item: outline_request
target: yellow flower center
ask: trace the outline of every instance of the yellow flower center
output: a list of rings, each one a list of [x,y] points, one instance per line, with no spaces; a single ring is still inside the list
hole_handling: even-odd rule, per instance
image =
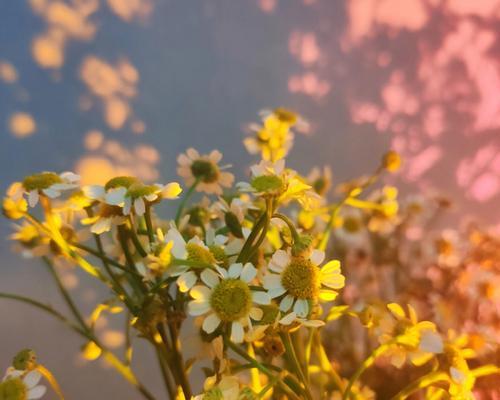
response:
[[[263,175],[252,178],[251,185],[256,191],[261,192],[279,194],[285,191],[285,185],[282,179],[275,175]]]
[[[350,233],[355,233],[360,231],[361,227],[361,221],[356,217],[352,216],[348,216],[344,218],[343,222],[343,226],[344,230]]]
[[[193,243],[188,243],[186,246],[187,256],[187,260],[192,261],[200,262],[210,264],[215,264],[216,260],[213,254],[207,249],[197,244]]]
[[[23,381],[19,378],[12,378],[0,383],[0,400],[27,400],[27,389]]]
[[[139,182],[135,183],[134,183],[128,187],[127,196],[128,196],[134,199],[141,197],[147,196],[153,194],[158,190],[155,186],[151,185],[145,185]]]
[[[36,361],[37,357],[34,351],[30,349],[24,349],[17,354],[14,358],[12,364],[15,369],[19,370],[23,370],[32,369],[36,365]]]
[[[222,321],[229,322],[237,320],[248,315],[252,304],[252,298],[250,290],[247,284],[243,281],[239,279],[224,279],[213,289],[210,300],[210,305],[217,315]]]
[[[320,287],[319,270],[311,261],[302,257],[294,257],[289,265],[284,270],[281,278],[281,282],[284,288],[294,297],[300,299],[313,299],[318,296]]]
[[[212,183],[218,180],[219,174],[219,170],[218,166],[214,163],[210,161],[204,160],[197,160],[192,163],[191,167],[191,171],[195,178],[199,179],[205,183]]]
[[[44,172],[42,173],[28,176],[23,180],[22,185],[26,191],[39,190],[47,189],[54,184],[58,183],[62,183],[62,179],[56,174],[51,172]]]
[[[210,251],[217,262],[218,263],[226,267],[229,265],[227,254],[226,256],[223,246],[214,245],[211,245],[209,246],[208,246]]]
[[[106,183],[105,186],[105,190],[108,191],[108,190],[117,188],[122,187],[128,188],[134,184],[139,183],[139,181],[137,178],[130,176],[119,176],[114,178],[113,178]]]
[[[296,116],[298,115],[293,112],[284,108],[276,108],[273,112],[276,117],[282,122],[286,123],[290,125],[294,125],[297,121],[298,117]]]
[[[122,208],[118,206],[114,206],[105,204],[103,203],[101,207],[99,215],[103,218],[109,218],[119,216],[123,216]]]

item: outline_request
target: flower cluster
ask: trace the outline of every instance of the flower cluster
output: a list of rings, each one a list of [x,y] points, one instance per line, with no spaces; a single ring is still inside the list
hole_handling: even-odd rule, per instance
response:
[[[469,398],[477,376],[498,373],[492,366],[473,369],[467,362],[468,354],[462,341],[442,334],[437,323],[418,320],[416,310],[403,299],[397,299],[403,306],[395,303],[388,291],[385,296],[374,296],[371,302],[354,291],[365,291],[363,286],[354,287],[358,277],[351,277],[352,251],[360,258],[373,232],[391,236],[400,211],[395,187],[372,188],[384,173],[395,173],[402,161],[392,150],[384,156],[372,175],[339,185],[335,199],[330,200],[331,173],[328,168],[314,169],[307,177],[285,165],[285,158],[294,143],[292,128],[303,129],[305,122],[294,112],[280,108],[262,113],[262,125],[252,125],[253,136],[245,139],[247,150],[260,156],[248,179],[235,184],[229,165],[221,165],[222,154],[215,150],[205,155],[191,148],[178,157],[178,174],[184,181],[184,191],[178,182],[150,184],[132,176],[117,176],[102,185],[81,186],[75,173],[42,172],[11,185],[2,206],[5,217],[20,221],[12,237],[23,256],[42,258],[73,315],[67,316],[38,301],[17,295],[0,293],[0,297],[28,302],[56,316],[82,337],[82,355],[90,361],[102,357],[149,400],[156,398],[138,379],[131,366],[134,340],[146,340],[156,353],[169,399],[213,399],[236,400],[270,398],[309,399],[374,399],[375,393],[362,378],[364,371],[385,358],[398,368],[408,368],[406,360],[423,369],[424,374],[392,387],[402,399],[421,389],[432,395],[438,389],[457,399]],[[98,304],[88,319],[79,312],[62,277],[73,264],[108,287],[114,295]],[[370,349],[356,370],[349,362],[335,362],[334,343],[341,343],[353,319],[365,329]],[[10,373],[0,388],[0,399],[27,399],[43,394],[31,372]],[[100,335],[98,321],[105,314],[122,315],[126,322],[124,358],[119,357]],[[203,393],[196,395],[191,380],[193,367],[206,373]],[[166,220],[157,217],[160,203],[177,202],[176,216]],[[359,337],[352,335],[345,349],[355,348]],[[196,337],[187,336],[183,326],[195,327]],[[188,359],[189,349],[197,351]]]

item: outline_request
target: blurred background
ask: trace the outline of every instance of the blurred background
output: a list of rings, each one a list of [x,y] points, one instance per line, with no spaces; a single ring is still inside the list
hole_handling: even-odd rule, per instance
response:
[[[175,179],[176,155],[191,145],[203,152],[218,148],[241,180],[252,160],[241,144],[247,124],[256,120],[259,109],[284,105],[302,114],[311,124],[308,133],[298,136],[288,164],[305,174],[315,165],[330,165],[337,183],[373,171],[384,151],[391,147],[401,153],[406,163],[397,177],[391,178],[404,195],[418,190],[450,197],[455,205],[446,223],[455,227],[466,215],[495,227],[499,226],[500,174],[500,0],[180,0],[1,0],[0,5],[0,189],[4,192],[11,182],[33,172],[75,170],[85,183],[102,183],[115,174],[134,174],[147,181],[167,182]],[[49,317],[22,305],[0,301],[0,368],[5,368],[17,350],[32,346],[59,379],[69,399],[110,398],[137,399],[136,392],[100,362],[88,364],[78,357],[81,340]],[[0,291],[23,293],[63,308],[45,268],[12,252],[8,237],[12,230],[9,220],[0,220]],[[103,294],[96,284],[81,274],[66,277],[85,310]],[[157,392],[161,390],[155,367],[151,369],[152,354],[142,353],[140,342],[136,367],[139,376]],[[121,333],[106,325],[100,327],[109,346],[121,346]]]

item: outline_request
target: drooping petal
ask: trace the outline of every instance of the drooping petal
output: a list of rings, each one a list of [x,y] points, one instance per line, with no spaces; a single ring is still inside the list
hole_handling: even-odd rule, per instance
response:
[[[286,295],[282,300],[279,307],[281,311],[285,312],[289,310],[291,307],[293,303],[294,299],[294,297],[290,295]]]
[[[103,198],[106,192],[105,191],[104,187],[99,185],[87,185],[89,186],[84,186],[82,189],[84,194],[91,199],[97,200],[98,199]]]
[[[297,316],[295,312],[291,312],[280,319],[279,322],[281,325],[285,325],[285,326],[289,325],[295,321]]]
[[[209,298],[211,293],[210,289],[205,286],[201,285],[197,285],[192,288],[190,292],[191,297],[197,300],[204,300],[208,301]]]
[[[179,289],[182,293],[186,293],[187,292],[193,287],[197,280],[197,276],[193,271],[189,271],[187,272],[182,274],[177,280],[177,284],[179,288]]]
[[[125,199],[125,195],[127,191],[127,189],[123,187],[119,187],[117,188],[111,189],[106,193],[105,197],[105,201],[107,204],[119,206],[123,205]]]
[[[34,400],[39,399],[44,396],[47,390],[45,386],[40,386],[42,385],[38,386],[37,386],[32,389],[29,390],[27,394],[27,399],[30,400]]]
[[[219,317],[214,313],[209,315],[204,319],[202,327],[205,332],[209,334],[213,333],[218,327],[220,325],[221,321]]]
[[[286,291],[286,289],[281,286],[279,287],[273,288],[268,290],[268,294],[269,294],[271,298],[275,298],[280,296],[284,294]]]
[[[295,303],[293,310],[297,315],[298,316],[304,318],[309,314],[309,305],[307,300],[303,299],[297,299]]]
[[[33,190],[29,192],[28,197],[28,203],[31,208],[35,207],[39,200],[39,194],[37,190]]]
[[[244,330],[242,324],[238,321],[234,321],[231,326],[231,340],[235,343],[239,343],[243,342],[244,336]]]
[[[111,229],[111,219],[109,218],[100,218],[96,223],[92,225],[91,229],[90,229],[92,233],[94,233],[98,235],[107,232]]]
[[[138,197],[134,202],[134,208],[137,215],[140,216],[144,215],[145,211],[145,203],[142,197]]]
[[[24,382],[29,389],[30,389],[37,385],[40,380],[42,377],[41,373],[35,370],[33,370],[28,373],[23,379]]]

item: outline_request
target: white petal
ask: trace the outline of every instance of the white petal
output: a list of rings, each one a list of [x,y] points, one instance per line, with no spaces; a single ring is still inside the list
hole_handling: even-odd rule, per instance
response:
[[[309,305],[307,300],[303,299],[298,299],[295,303],[293,310],[297,315],[298,316],[303,318],[307,317],[307,316],[309,312]]]
[[[313,328],[317,328],[321,327],[325,325],[325,322],[320,320],[311,320],[303,319],[305,320],[300,320],[300,321],[304,326]]]
[[[193,271],[189,271],[187,272],[182,274],[177,280],[177,284],[179,288],[179,289],[182,293],[186,293],[187,292],[193,287],[197,280],[197,276]]]
[[[37,385],[40,380],[42,376],[38,371],[33,370],[28,373],[23,379],[24,382],[29,389],[32,388]]]
[[[260,308],[256,307],[252,307],[249,314],[252,319],[256,321],[260,321],[262,319],[263,315],[263,310]]]
[[[295,312],[291,312],[279,320],[279,323],[283,325],[289,325],[295,321],[296,320],[296,316]]]
[[[61,193],[57,190],[51,187],[44,189],[41,191],[47,196],[52,199],[54,199],[60,196]]]
[[[205,332],[209,334],[214,332],[218,327],[220,325],[221,321],[218,316],[214,313],[209,315],[204,319],[202,327]]]
[[[222,277],[223,279],[227,279],[228,277],[228,271],[221,267],[217,265],[216,264],[215,268],[219,273]]]
[[[310,259],[312,263],[318,266],[319,265],[322,263],[325,257],[325,253],[323,251],[316,249],[314,250],[313,250],[311,254]]]
[[[123,187],[122,187],[111,189],[106,193],[105,197],[105,201],[107,204],[120,206],[123,205],[125,199],[125,195],[127,191],[127,189]]]
[[[269,294],[265,292],[259,291],[253,291],[252,294],[253,301],[258,304],[265,305],[267,305],[271,303],[271,298]]]
[[[46,387],[40,385],[28,391],[27,398],[29,400],[33,400],[40,399],[46,392]]]
[[[276,272],[280,272],[288,265],[290,261],[290,257],[289,255],[286,251],[282,250],[278,250],[273,254],[271,262],[276,269],[275,270]]]
[[[188,310],[189,314],[193,316],[197,316],[205,314],[210,311],[210,306],[208,302],[206,301],[192,301],[188,303]]]
[[[111,219],[109,218],[100,218],[96,223],[92,225],[91,230],[91,232],[99,235],[105,232],[108,232],[111,228]]]
[[[239,278],[242,272],[243,266],[241,263],[236,263],[234,264],[233,264],[229,267],[228,274],[230,278]]]
[[[84,186],[82,189],[84,194],[91,199],[97,200],[98,199],[103,198],[105,194],[105,190],[103,186],[97,185],[87,185],[89,186]]]
[[[263,278],[263,284],[264,288],[269,289],[279,288],[282,287],[281,280],[281,276],[277,274],[266,274]]]
[[[201,274],[201,279],[209,288],[213,288],[218,284],[220,280],[218,275],[213,270],[209,269],[204,269]]]
[[[289,295],[286,295],[282,300],[280,303],[280,310],[284,312],[288,311],[291,307],[293,303],[294,299],[293,296]]]
[[[240,278],[244,281],[248,283],[252,281],[255,277],[257,274],[257,269],[250,263],[246,263],[244,266],[240,276]]]
[[[241,323],[237,321],[234,321],[231,326],[231,340],[235,343],[239,343],[243,342],[244,336],[244,332],[243,327]]]
[[[144,215],[145,211],[145,204],[143,199],[142,198],[141,196],[134,201],[134,208],[137,215],[140,216]]]
[[[62,173],[61,172],[60,177],[64,180],[73,183],[79,182],[80,180],[80,176],[70,171],[67,171]]]
[[[272,299],[280,296],[284,294],[286,291],[286,289],[281,286],[279,287],[273,288],[269,290],[268,289],[268,293]]]
[[[126,197],[124,198],[123,207],[123,214],[126,215],[130,215],[131,210],[132,206],[132,200],[130,197]]]
[[[197,300],[203,300],[208,301],[209,298],[211,293],[210,289],[205,286],[201,285],[197,285],[192,288],[190,292],[191,297],[192,297]]]
[[[37,190],[33,190],[29,192],[28,197],[28,202],[30,207],[35,207],[39,200],[39,194]]]

